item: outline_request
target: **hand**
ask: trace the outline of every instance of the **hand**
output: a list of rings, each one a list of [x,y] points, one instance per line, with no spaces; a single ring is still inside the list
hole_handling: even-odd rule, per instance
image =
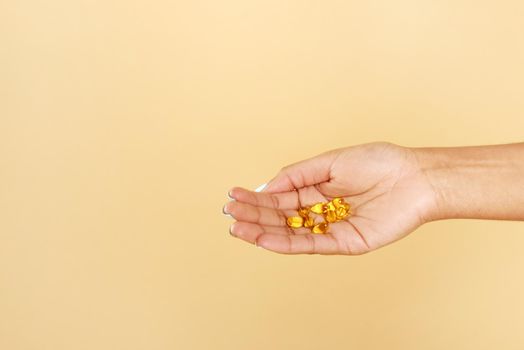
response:
[[[424,172],[419,166],[416,153],[412,149],[385,142],[376,142],[332,150],[283,168],[276,177],[271,180],[263,191],[255,192],[239,187],[232,188],[228,195],[234,200],[224,205],[224,211],[237,220],[229,229],[232,235],[272,251],[287,254],[338,254],[355,255],[365,253],[393,242],[407,235],[425,222],[431,221],[431,215],[436,207],[435,193]],[[329,232],[325,234],[313,234],[307,228],[293,229],[286,226],[286,217],[296,216],[298,207],[331,200],[335,197],[343,197],[351,206],[353,215],[343,221],[330,224]]]

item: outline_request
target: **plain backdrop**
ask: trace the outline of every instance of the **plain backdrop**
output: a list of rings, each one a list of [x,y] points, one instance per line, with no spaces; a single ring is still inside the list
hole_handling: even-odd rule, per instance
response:
[[[465,220],[440,221],[423,226],[399,242],[362,256],[279,255],[231,237],[227,231],[232,220],[221,213],[228,189],[236,185],[253,189],[272,178],[281,167],[333,148],[375,141],[388,141],[407,146],[452,146],[523,142],[524,121],[524,5],[523,1],[329,1],[178,1],[64,1],[17,0],[0,2],[0,348],[8,350],[167,349],[522,349],[524,302],[524,223]]]

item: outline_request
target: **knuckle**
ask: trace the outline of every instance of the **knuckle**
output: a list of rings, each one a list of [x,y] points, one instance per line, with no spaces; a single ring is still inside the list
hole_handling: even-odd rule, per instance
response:
[[[280,208],[280,205],[279,200],[277,196],[272,196],[271,199],[272,197],[272,201],[275,208],[278,209]]]

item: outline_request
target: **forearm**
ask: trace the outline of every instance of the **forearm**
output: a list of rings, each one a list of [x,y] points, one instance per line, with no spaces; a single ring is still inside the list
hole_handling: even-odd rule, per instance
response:
[[[431,220],[437,220],[455,218],[494,219],[503,220],[524,220],[524,143],[513,144],[458,147],[432,148],[412,148],[419,162],[420,167],[434,191],[435,197],[435,206],[432,211]]]

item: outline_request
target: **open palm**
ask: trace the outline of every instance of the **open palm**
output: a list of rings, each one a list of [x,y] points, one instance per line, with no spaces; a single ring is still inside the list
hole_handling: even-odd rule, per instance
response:
[[[419,167],[415,153],[411,149],[384,142],[377,142],[329,151],[309,159],[284,167],[262,192],[255,192],[236,186],[228,193],[234,200],[224,205],[224,211],[237,220],[229,229],[232,235],[276,252],[288,254],[363,254],[402,238],[424,223],[431,220],[429,215],[435,206],[435,194],[423,171]],[[335,197],[343,197],[351,206],[353,215],[342,221],[331,224],[327,234],[314,234],[307,228],[291,229],[286,224],[286,217],[296,216],[298,207],[329,201]]]

